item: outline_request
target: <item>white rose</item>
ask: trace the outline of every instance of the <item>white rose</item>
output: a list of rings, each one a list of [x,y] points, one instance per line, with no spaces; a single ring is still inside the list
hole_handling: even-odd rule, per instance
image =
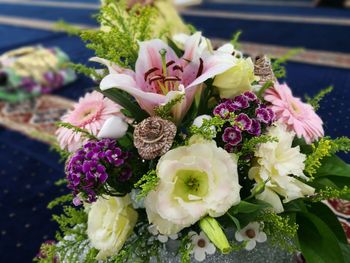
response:
[[[88,226],[87,233],[93,247],[99,250],[99,252],[96,258],[98,260],[104,259],[109,256],[116,254],[121,248],[131,233],[137,221],[138,215],[136,211],[131,207],[131,198],[127,195],[123,197],[115,197],[107,196],[99,197],[98,200],[91,205],[88,215]]]
[[[265,189],[261,194],[257,195],[257,198],[270,203],[278,214],[284,211],[279,195],[283,197],[285,203],[314,193],[314,188],[293,177],[293,175],[307,180],[308,179],[303,172],[305,166],[304,163],[306,156],[300,152],[299,146],[295,147],[292,147],[292,143],[295,136],[294,132],[288,132],[283,124],[277,122],[276,126],[270,127],[267,134],[277,138],[279,142],[270,142],[262,144],[258,147],[255,153],[258,165],[251,168],[249,172],[249,178],[258,182],[266,182]]]
[[[224,149],[217,147],[214,141],[205,141],[200,143],[196,143],[192,145],[179,147],[168,152],[162,156],[157,165],[157,174],[160,180],[157,188],[149,193],[145,200],[146,211],[148,216],[149,222],[157,226],[158,231],[162,234],[167,235],[175,234],[182,229],[195,223],[207,214],[213,217],[218,217],[223,215],[232,206],[240,202],[240,196],[239,192],[241,187],[238,182],[237,161],[236,157],[227,153]]]
[[[221,98],[232,98],[241,94],[247,91],[251,91],[252,89],[251,83],[255,80],[254,71],[254,65],[251,58],[241,59],[237,60],[236,64],[231,68],[225,72],[216,76],[214,80],[213,85],[218,89]]]

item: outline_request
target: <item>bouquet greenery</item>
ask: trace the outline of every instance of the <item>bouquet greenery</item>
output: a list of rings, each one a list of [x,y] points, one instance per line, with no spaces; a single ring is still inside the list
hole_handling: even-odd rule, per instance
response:
[[[182,262],[202,261],[209,255],[216,253],[227,254],[241,249],[252,250],[257,244],[267,240],[289,251],[301,251],[308,263],[348,263],[350,250],[341,226],[336,217],[322,201],[331,198],[349,199],[350,166],[334,154],[340,151],[349,151],[350,141],[347,137],[332,139],[324,135],[323,122],[316,113],[320,100],[330,89],[324,90],[306,103],[295,97],[287,84],[278,83],[277,77],[284,77],[283,59],[270,59],[263,55],[253,59],[245,56],[237,48],[237,37],[220,47],[214,49],[210,40],[192,28],[186,33],[172,34],[174,25],[159,22],[163,12],[155,5],[135,5],[131,7],[124,2],[106,1],[98,17],[101,27],[97,30],[85,30],[77,32],[97,54],[91,61],[105,65],[105,69],[88,68],[82,65],[75,66],[96,80],[100,87],[84,96],[62,119],[56,135],[65,161],[66,178],[60,183],[66,183],[71,193],[55,200],[48,207],[64,204],[62,214],[53,216],[60,226],[56,241],[43,244],[40,255],[35,259],[40,262],[148,262],[153,258],[162,261],[158,251],[170,240],[179,240],[179,252]],[[226,229],[234,229],[234,239],[226,235]]]

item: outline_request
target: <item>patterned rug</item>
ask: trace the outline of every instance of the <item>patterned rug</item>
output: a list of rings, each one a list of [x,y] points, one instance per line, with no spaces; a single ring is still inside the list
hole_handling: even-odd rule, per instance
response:
[[[11,104],[3,102],[0,102],[0,124],[8,128],[22,133],[30,137],[50,144],[54,142],[55,138],[54,134],[56,129],[56,122],[72,107],[73,101],[61,97],[50,95],[46,95],[21,103]]]

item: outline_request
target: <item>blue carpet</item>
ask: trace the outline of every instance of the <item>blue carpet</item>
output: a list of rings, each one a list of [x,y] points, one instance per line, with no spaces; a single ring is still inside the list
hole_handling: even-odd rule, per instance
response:
[[[305,24],[282,22],[258,21],[218,18],[212,18],[188,16],[184,16],[186,22],[193,24],[198,30],[202,30],[207,37],[217,37],[226,39],[230,39],[235,31],[242,30],[243,32],[240,39],[244,41],[294,47],[303,47],[311,49],[345,52],[350,52],[350,38],[345,36],[350,36],[350,26],[337,26],[310,24]]]
[[[308,16],[312,17],[316,16],[318,17],[343,18],[350,18],[350,9],[321,8],[305,7],[283,6],[278,6],[254,5],[250,5],[231,3],[207,3],[205,2],[199,6],[194,6],[193,9],[212,10],[220,11],[246,13],[250,13],[278,15],[285,15]]]
[[[23,45],[23,43],[28,43],[35,40],[39,42],[44,39],[48,37],[53,35],[53,33],[52,32],[40,30],[24,28],[9,26],[4,25],[0,25],[0,36],[1,34],[0,41],[0,53],[1,53],[18,45]],[[11,36],[10,37],[9,32],[11,32]]]
[[[89,9],[75,9],[52,7],[46,7],[25,5],[21,5],[0,3],[0,15],[15,16],[26,18],[40,19],[45,20],[53,21],[57,21],[62,19],[68,22],[73,23],[79,23],[93,25],[97,25],[96,21],[92,17],[93,14],[97,12],[97,9],[96,11]]]

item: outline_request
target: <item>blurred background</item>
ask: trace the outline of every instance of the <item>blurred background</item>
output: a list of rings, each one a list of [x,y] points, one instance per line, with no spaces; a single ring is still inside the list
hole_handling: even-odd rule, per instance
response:
[[[335,88],[331,95],[323,100],[319,112],[325,123],[326,133],[333,137],[345,135],[350,137],[350,5],[349,1],[275,0],[203,0],[202,4],[179,9],[186,22],[192,24],[206,36],[211,38],[217,43],[231,39],[234,32],[241,30],[242,34],[240,38],[241,49],[247,54],[254,56],[261,53],[280,56],[295,48],[304,48],[303,52],[293,57],[287,65],[287,81],[297,96],[314,95],[320,90],[331,85]],[[64,176],[64,164],[59,162],[59,155],[50,149],[45,133],[52,134],[54,128],[51,124],[60,117],[69,105],[93,87],[93,82],[89,79],[79,75],[76,81],[52,92],[54,96],[43,97],[32,103],[9,105],[0,101],[0,262],[8,263],[17,262],[30,262],[37,252],[41,243],[54,237],[56,226],[50,219],[52,212],[46,208],[48,202],[66,191],[64,186],[58,187],[53,183]],[[41,44],[47,47],[58,47],[66,53],[73,62],[86,64],[92,54],[80,39],[54,30],[57,20],[63,20],[71,24],[84,27],[96,27],[97,23],[92,17],[98,10],[101,3],[97,0],[0,0],[0,55],[11,50],[26,46]],[[350,204],[343,204],[341,208],[344,228],[350,233]],[[36,135],[36,130],[44,132]],[[350,162],[349,157],[344,158]]]

